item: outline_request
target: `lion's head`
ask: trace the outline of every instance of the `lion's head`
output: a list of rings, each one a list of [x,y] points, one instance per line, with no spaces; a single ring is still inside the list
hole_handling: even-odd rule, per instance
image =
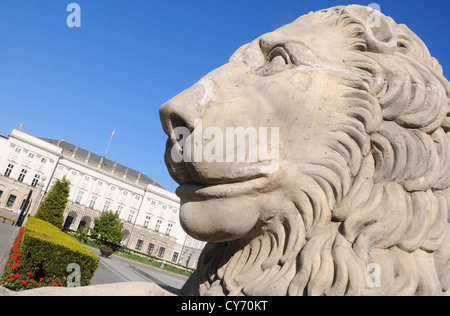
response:
[[[450,133],[450,87],[437,60],[432,57],[424,44],[413,32],[377,11],[361,6],[334,7],[309,14],[240,48],[225,65],[210,73],[198,83],[163,105],[160,110],[161,120],[169,139],[165,158],[170,174],[181,185],[177,192],[181,199],[181,222],[186,231],[195,238],[210,242],[205,248],[197,270],[184,287],[185,293],[191,295],[381,295],[448,294],[450,285]],[[260,134],[257,144],[252,143],[249,131],[246,146],[239,147],[236,142],[222,150],[210,144],[230,144],[226,130],[231,127],[262,131],[266,128],[277,127],[276,137],[270,137],[270,129]],[[250,159],[252,145],[277,153],[277,168],[270,173],[261,168],[271,162],[263,155]],[[216,139],[205,131],[209,126],[223,131],[223,139]],[[173,153],[187,156],[181,142],[191,145],[187,159],[178,162]],[[245,151],[245,160],[231,160],[225,155]],[[189,135],[173,133],[178,128],[188,129]],[[209,150],[210,157],[206,159],[198,149]]]

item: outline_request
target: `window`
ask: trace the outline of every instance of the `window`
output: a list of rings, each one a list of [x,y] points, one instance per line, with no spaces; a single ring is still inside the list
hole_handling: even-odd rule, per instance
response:
[[[124,190],[123,192],[122,190],[122,194],[123,196],[127,196],[128,194],[128,192]]]
[[[172,258],[172,260],[171,261],[176,263],[178,259],[179,255],[179,253],[178,252],[174,252]]]
[[[136,195],[135,198],[135,200],[140,201],[140,198],[142,198],[138,195]]]
[[[178,209],[174,208],[173,210],[173,214],[177,214],[178,213]]]
[[[135,249],[139,251],[142,249],[143,242],[144,241],[139,239],[137,242]]]
[[[110,190],[112,191],[116,191],[116,187],[114,186],[110,186]]]
[[[65,167],[61,165],[59,165],[58,168],[59,171],[64,171],[65,169]]]
[[[34,158],[35,154],[30,152],[28,155],[29,158]]]
[[[41,176],[38,174],[36,174],[33,180],[31,185],[34,187],[35,187],[37,186]]]
[[[123,207],[122,206],[118,206],[117,209],[117,213],[119,217],[121,213],[123,209]]]
[[[42,158],[41,161],[41,163],[45,163],[44,164],[48,162],[47,158]]]
[[[107,212],[109,211],[111,202],[109,201],[105,201],[105,203],[103,207],[102,212]]]
[[[128,218],[129,219],[126,221],[131,222],[133,221],[133,216],[134,218],[135,211],[130,211]]]
[[[76,203],[81,204],[81,201],[83,197],[84,193],[84,191],[79,191],[77,197],[75,201]]]
[[[7,207],[11,207],[11,209],[14,205],[15,201],[17,197],[14,195],[10,195],[6,204]]]
[[[163,258],[165,253],[165,249],[164,247],[160,247],[158,254],[158,257]]]
[[[22,169],[18,179],[19,182],[23,182],[24,179],[26,175],[27,171],[26,169]]]
[[[166,235],[170,235],[173,227],[173,226],[174,225],[169,223],[167,228],[166,231]]]
[[[15,149],[16,154],[17,153],[21,153],[21,148],[17,147]]]
[[[151,243],[148,245],[147,254],[153,255],[152,254],[154,250],[155,245]]]
[[[89,206],[89,207],[93,209],[95,206],[97,200],[97,196],[92,196]]]
[[[151,203],[152,206],[155,206],[156,205],[156,201],[152,200]]]
[[[151,216],[146,216],[146,220],[144,222],[144,227],[147,228],[148,228],[149,223],[151,219]]]
[[[71,173],[72,176],[77,176],[78,173],[76,172],[78,171],[72,170]]]
[[[84,177],[84,181],[90,181],[90,176],[85,175],[87,176]]]
[[[103,182],[102,181],[98,181],[97,184],[97,185],[101,187],[102,185],[103,187]]]
[[[3,193],[4,192],[0,190],[0,199],[2,197]]]
[[[165,209],[163,210],[167,209],[167,205],[163,205],[162,208],[163,209]]]
[[[8,166],[6,170],[4,175],[7,177],[9,177],[14,167],[14,165],[10,164],[8,164]]]
[[[157,220],[157,223],[155,227],[155,231],[158,232],[159,232],[162,222],[161,220]]]

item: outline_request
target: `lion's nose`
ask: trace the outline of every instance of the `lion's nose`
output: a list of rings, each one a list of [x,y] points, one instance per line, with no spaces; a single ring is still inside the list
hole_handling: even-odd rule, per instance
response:
[[[201,114],[205,105],[204,101],[207,90],[203,84],[196,84],[162,105],[159,111],[161,122],[165,133],[171,138],[174,134],[173,132],[175,128],[182,127],[187,127],[192,134],[195,126],[195,122],[201,118]]]

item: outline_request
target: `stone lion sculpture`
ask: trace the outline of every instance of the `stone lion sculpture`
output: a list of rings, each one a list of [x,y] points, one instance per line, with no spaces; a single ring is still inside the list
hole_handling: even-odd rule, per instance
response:
[[[309,14],[240,48],[225,65],[213,71],[195,85],[163,105],[160,110],[161,121],[169,139],[165,158],[170,174],[180,185],[177,192],[181,199],[180,221],[187,233],[198,239],[209,242],[202,253],[197,269],[183,288],[185,295],[292,295],[449,295],[450,279],[450,87],[437,60],[432,58],[426,46],[410,29],[373,9],[361,6],[340,6]],[[181,126],[193,133],[184,139],[186,144],[194,143],[193,135],[209,126],[224,130],[228,127],[279,127],[279,167],[273,172],[260,172],[267,160],[230,162],[223,159],[174,161],[173,148],[182,155],[181,137],[173,132]],[[212,139],[205,134],[194,142],[205,144]]]

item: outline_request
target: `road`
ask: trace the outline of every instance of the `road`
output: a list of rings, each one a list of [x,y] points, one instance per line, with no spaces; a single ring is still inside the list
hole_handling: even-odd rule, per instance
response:
[[[182,276],[162,270],[114,255],[109,258],[101,257],[101,260],[92,280],[91,285],[109,284],[113,283],[130,282],[149,282],[172,287],[176,289],[181,289],[184,284],[187,280],[187,277]],[[99,250],[87,247],[96,254],[99,254]]]
[[[0,274],[3,274],[3,269],[9,258],[10,251],[19,232],[19,227],[12,226],[12,222],[6,219],[4,224],[2,218],[0,221],[0,270]],[[0,209],[0,215],[10,218],[17,221],[18,215],[14,213]]]

